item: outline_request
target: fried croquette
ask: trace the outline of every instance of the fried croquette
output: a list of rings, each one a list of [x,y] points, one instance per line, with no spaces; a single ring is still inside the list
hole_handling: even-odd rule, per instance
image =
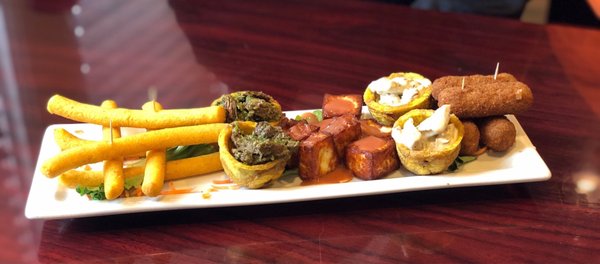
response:
[[[439,92],[437,96],[438,106],[448,104],[452,106],[452,112],[460,118],[472,118],[512,114],[517,114],[526,110],[533,104],[533,96],[529,87],[522,82],[512,81],[502,82],[485,83],[474,85],[465,85],[463,89],[460,85],[447,87]]]
[[[455,86],[462,87],[462,83],[463,77],[465,86],[479,85],[497,82],[512,82],[517,80],[514,76],[508,73],[499,73],[495,81],[493,75],[481,75],[459,76],[447,76],[439,78],[434,81],[432,85],[432,96],[437,99],[440,92],[446,88]]]
[[[478,125],[481,137],[481,143],[489,148],[489,149],[500,152],[508,150],[515,142],[516,136],[516,130],[514,124],[510,121],[504,116],[496,116],[482,119]]]
[[[464,134],[461,143],[460,155],[463,156],[463,155],[472,156],[480,154],[480,134],[479,130],[477,126],[474,122],[470,121],[462,121],[464,128]]]

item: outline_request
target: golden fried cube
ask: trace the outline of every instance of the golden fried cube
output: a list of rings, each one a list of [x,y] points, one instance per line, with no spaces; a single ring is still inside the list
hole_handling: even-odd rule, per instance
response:
[[[393,139],[381,138],[373,136],[368,136],[352,143],[348,147],[346,153],[346,165],[354,174],[357,177],[364,180],[369,180],[378,179],[383,177],[395,170],[399,168],[399,162]]]
[[[334,170],[338,164],[338,157],[332,136],[328,134],[318,132],[311,135],[300,144],[299,153],[299,176],[304,180],[314,180]]]
[[[360,123],[356,117],[349,114],[341,116],[332,118],[332,120],[326,127],[322,127],[320,131],[333,136],[333,140],[335,145],[337,154],[340,158],[344,158],[345,152],[346,147],[351,143],[359,138],[361,134],[361,127]]]
[[[345,114],[350,114],[355,116],[360,117],[362,109],[363,100],[362,95],[358,94],[351,94],[337,95],[325,94],[323,100],[322,110],[323,110],[323,118],[329,118],[337,116],[341,116]]]

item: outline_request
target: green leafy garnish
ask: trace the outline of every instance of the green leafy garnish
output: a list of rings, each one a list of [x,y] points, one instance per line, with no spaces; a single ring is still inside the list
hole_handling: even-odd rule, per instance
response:
[[[323,120],[323,116],[322,111],[321,109],[318,109],[311,112],[311,113],[317,117],[317,121],[319,121],[319,122]],[[306,119],[301,116],[303,115],[298,115],[294,118],[296,121],[300,121]]]
[[[321,109],[316,109],[318,110],[314,110],[312,113],[317,117],[318,121],[322,121],[323,119],[323,114]]]
[[[458,156],[454,161],[448,168],[448,171],[453,172],[459,169],[459,167],[460,167],[465,164],[473,161],[477,159],[477,157],[475,156]]]
[[[197,144],[199,145],[180,146],[169,148],[166,152],[166,159],[170,161],[204,155],[216,152],[218,151],[218,144]],[[76,191],[82,196],[86,196],[92,200],[106,200],[104,189],[104,184],[101,184],[97,187],[91,187],[77,186]],[[124,181],[124,189],[129,190],[140,187],[143,180],[143,175],[137,175],[137,176],[126,178]],[[144,160],[143,159],[135,163],[134,166],[143,166]]]
[[[132,188],[137,188],[141,186],[143,179],[143,175],[141,174],[139,175],[134,177],[126,178],[124,180],[124,189],[127,190],[131,189]]]
[[[95,187],[86,187],[78,186],[76,187],[76,191],[82,196],[86,195],[92,200],[106,200],[106,198],[104,190],[104,184],[99,185],[101,186]]]
[[[166,154],[166,158],[168,161],[182,159],[187,158],[204,155],[216,152],[218,151],[218,144],[197,144],[199,145],[178,146],[167,149]]]

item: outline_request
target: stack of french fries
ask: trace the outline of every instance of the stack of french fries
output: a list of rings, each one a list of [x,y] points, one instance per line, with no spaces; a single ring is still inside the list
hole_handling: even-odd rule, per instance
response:
[[[97,187],[104,183],[105,195],[107,199],[115,199],[124,192],[124,179],[143,174],[142,191],[145,196],[156,196],[160,194],[165,181],[209,173],[222,170],[218,152],[200,156],[170,161],[166,161],[165,154],[166,149],[171,147],[213,143],[217,142],[220,131],[228,125],[224,123],[226,115],[224,108],[220,106],[188,109],[171,109],[163,110],[161,105],[154,100],[147,102],[141,110],[120,108],[111,100],[106,100],[99,106],[81,103],[56,94],[48,100],[47,111],[75,121],[103,125],[103,139],[99,141],[83,140],[61,128],[54,130],[55,141],[62,151],[44,162],[41,167],[41,173],[50,178],[58,177],[63,185],[70,187]],[[134,155],[146,157],[145,166],[124,167],[123,159]],[[148,132],[122,137],[120,132],[121,127],[146,128]],[[81,170],[77,168],[103,161],[103,171]]]

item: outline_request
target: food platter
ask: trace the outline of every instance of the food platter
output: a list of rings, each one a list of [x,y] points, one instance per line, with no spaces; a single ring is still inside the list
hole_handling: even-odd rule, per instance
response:
[[[446,188],[542,181],[551,178],[551,172],[514,116],[507,116],[514,124],[517,132],[515,145],[509,150],[502,153],[489,152],[481,155],[476,161],[467,164],[454,172],[431,176],[417,176],[403,169],[397,170],[383,179],[368,181],[357,179],[344,183],[301,186],[302,181],[294,175],[285,175],[267,188],[254,190],[246,189],[221,189],[209,192],[215,181],[223,180],[226,176],[221,172],[174,181],[167,188],[194,188],[192,193],[166,195],[153,198],[147,197],[137,197],[123,198],[110,201],[94,201],[78,194],[75,190],[61,186],[58,180],[48,178],[40,173],[40,164],[60,151],[53,138],[53,132],[55,128],[61,127],[82,138],[99,140],[102,136],[101,126],[90,124],[58,124],[49,126],[45,131],[25,210],[25,216],[30,219],[59,219],[158,211],[216,207],[243,206],[327,199]],[[313,110],[285,111],[288,118]],[[123,135],[138,133],[143,130],[123,128]],[[93,164],[92,169],[98,169],[101,164]]]

